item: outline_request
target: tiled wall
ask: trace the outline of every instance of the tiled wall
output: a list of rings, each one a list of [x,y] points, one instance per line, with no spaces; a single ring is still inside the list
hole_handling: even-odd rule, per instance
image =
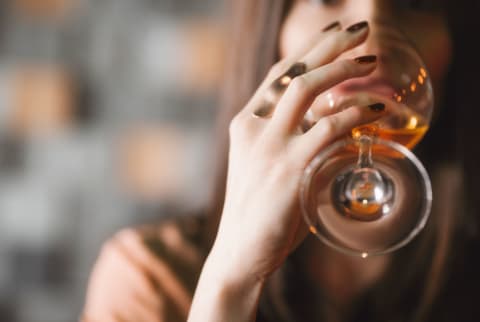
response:
[[[75,321],[81,310],[88,274],[102,242],[118,229],[157,216],[183,212],[201,205],[206,199],[205,181],[210,173],[209,160],[217,93],[223,58],[223,2],[218,0],[200,1],[176,0],[4,0],[0,5],[0,322],[56,322]]]

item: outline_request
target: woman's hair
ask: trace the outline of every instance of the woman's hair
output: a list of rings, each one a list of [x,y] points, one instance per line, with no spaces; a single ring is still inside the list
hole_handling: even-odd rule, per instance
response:
[[[227,168],[229,141],[228,131],[230,122],[235,115],[239,112],[248,101],[274,62],[278,60],[278,40],[279,32],[283,19],[291,6],[292,0],[276,0],[240,1],[231,0],[229,4],[229,32],[227,36],[229,40],[226,66],[217,122],[216,135],[217,141],[215,145],[215,174],[212,189],[210,206],[206,213],[213,215],[210,227],[207,231],[207,244],[212,242],[216,232],[222,209],[224,199]]]
[[[450,171],[444,164],[457,164],[463,174],[464,199],[460,200],[461,208],[456,214],[439,211],[440,215],[434,213],[430,222],[420,238],[395,254],[385,276],[357,305],[355,312],[367,314],[365,307],[369,308],[374,317],[369,317],[370,321],[423,321],[438,296],[449,265],[455,265],[455,261],[462,256],[460,249],[476,236],[475,184],[479,183],[480,153],[475,149],[479,119],[474,104],[475,86],[473,82],[479,74],[478,50],[466,36],[478,30],[475,14],[479,6],[477,1],[471,0],[455,1],[445,1],[447,19],[452,35],[454,47],[453,59],[447,79],[441,113],[416,151],[432,172]],[[267,73],[269,69],[278,59],[278,41],[280,28],[294,0],[231,0],[231,27],[229,51],[216,136],[218,140],[216,147],[216,174],[214,180],[209,212],[210,220],[204,244],[209,248],[215,236],[224,201],[228,150],[228,129],[230,121],[245,105]],[[296,264],[295,253],[287,262],[284,269],[272,279],[272,283],[268,286],[261,304],[260,313],[276,321],[311,321],[313,316],[321,314],[323,307],[311,303],[323,295],[301,285],[308,284],[301,266]],[[443,209],[442,200],[435,198],[434,209]],[[450,252],[455,247],[455,256]]]

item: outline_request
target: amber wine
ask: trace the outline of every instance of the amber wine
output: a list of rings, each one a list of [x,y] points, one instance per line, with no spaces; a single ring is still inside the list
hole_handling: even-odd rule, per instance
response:
[[[394,127],[386,124],[371,124],[358,127],[352,130],[351,135],[355,140],[362,135],[368,135],[377,137],[381,139],[398,143],[410,149],[414,148],[419,141],[423,138],[428,129],[428,125],[415,116],[411,116],[408,120]]]

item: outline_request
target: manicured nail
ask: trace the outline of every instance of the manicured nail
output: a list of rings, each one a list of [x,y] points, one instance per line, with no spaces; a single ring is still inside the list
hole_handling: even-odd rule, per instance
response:
[[[269,118],[272,116],[274,109],[273,105],[269,104],[264,104],[266,105],[261,106],[258,108],[252,113],[254,117],[261,118]]]
[[[354,61],[360,64],[368,64],[375,63],[377,59],[377,56],[375,55],[365,55],[367,56],[362,56],[354,58]]]
[[[298,62],[294,64],[286,71],[286,72],[275,80],[272,84],[272,88],[273,88],[277,91],[281,91],[285,89],[294,78],[303,74],[306,73],[307,69],[306,63]]]
[[[368,23],[367,21],[363,21],[358,23],[357,23],[350,26],[345,30],[349,31],[347,32],[354,33],[367,27],[368,27]]]
[[[371,111],[376,112],[383,112],[385,109],[385,104],[381,103],[374,103],[376,104],[372,104],[368,106]]]
[[[294,64],[285,72],[285,76],[288,76],[292,78],[299,76],[307,72],[307,67],[305,63],[301,62],[298,62]]]
[[[322,32],[326,32],[338,27],[340,27],[340,22],[338,21],[336,21],[328,25],[322,29]]]

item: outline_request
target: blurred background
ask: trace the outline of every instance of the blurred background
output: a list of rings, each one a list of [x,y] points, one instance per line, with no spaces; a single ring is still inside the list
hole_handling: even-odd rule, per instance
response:
[[[76,321],[82,308],[88,276],[102,242],[122,227],[138,224],[161,215],[185,213],[202,205],[207,197],[204,181],[210,173],[209,158],[216,104],[224,57],[223,4],[218,0],[197,1],[177,0],[1,0],[0,5],[0,322],[55,322]]]

